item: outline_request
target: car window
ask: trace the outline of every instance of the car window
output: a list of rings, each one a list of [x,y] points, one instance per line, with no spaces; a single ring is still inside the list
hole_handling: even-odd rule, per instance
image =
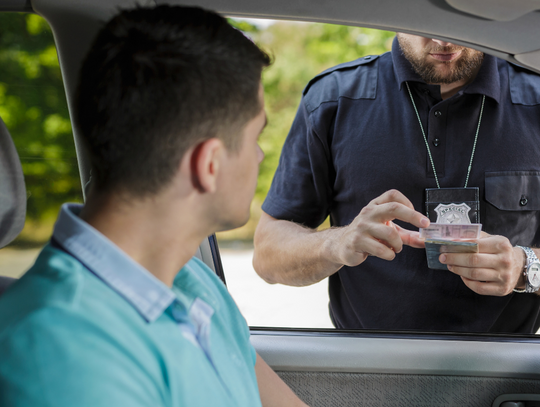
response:
[[[27,191],[27,215],[24,229],[16,240],[0,251],[0,276],[19,277],[30,267],[42,247],[49,239],[60,205],[65,202],[82,202],[82,196],[76,156],[64,89],[52,32],[44,19],[34,14],[0,13],[0,114],[11,135],[21,160]]]
[[[329,328],[334,326],[329,315],[328,279],[303,288],[266,283],[256,275],[252,267],[253,235],[261,213],[261,206],[271,185],[285,139],[294,120],[303,90],[314,76],[335,65],[361,58],[365,63],[392,49],[395,33],[370,29],[324,24],[276,21],[233,20],[236,25],[274,55],[276,61],[264,74],[263,80],[269,123],[259,142],[266,156],[261,165],[257,191],[251,207],[252,216],[247,225],[239,229],[217,234],[226,279],[230,291],[251,326],[280,327]],[[388,99],[388,116],[372,116],[353,122],[361,135],[361,127],[380,136],[407,133],[398,126],[416,129],[414,142],[421,145],[410,156],[417,160],[426,160],[428,175],[436,166],[437,173],[444,174],[445,151],[469,158],[457,183],[467,183],[472,166],[483,161],[476,174],[475,186],[466,192],[476,196],[479,186],[482,196],[459,200],[474,206],[474,200],[482,200],[478,215],[492,220],[486,231],[491,234],[506,236],[514,247],[524,241],[534,242],[538,214],[536,206],[525,207],[536,191],[531,185],[538,185],[540,173],[536,168],[532,147],[539,144],[532,138],[525,140],[532,161],[513,159],[511,150],[500,147],[505,142],[495,127],[490,133],[490,139],[478,137],[479,129],[494,125],[481,116],[485,110],[489,116],[498,97],[493,94],[483,98],[477,83],[463,89],[448,105],[453,106],[447,111],[433,109],[433,117],[428,116],[429,109],[419,115],[416,105],[436,106],[439,89],[423,83],[399,103],[412,107],[403,120],[393,120],[400,124],[385,133],[376,131],[382,122],[392,122],[390,108],[397,101]],[[410,273],[401,280],[414,280],[419,292],[404,303],[394,301],[392,306],[380,302],[380,296],[396,299],[395,291],[390,290],[394,281],[378,281],[363,290],[363,298],[377,298],[373,306],[366,300],[371,325],[377,329],[466,332],[497,332],[530,333],[537,324],[533,316],[538,305],[538,296],[513,294],[485,296],[474,293],[460,276],[444,271],[425,268],[416,270],[412,265],[408,265]],[[340,179],[347,187],[332,191],[343,206],[351,196],[343,193],[362,182],[361,177],[353,178],[354,173],[368,174],[372,171],[383,171],[385,179],[395,180],[393,188],[400,190],[399,172],[410,165],[395,154],[392,159],[387,157],[384,143],[373,137],[355,147],[364,152],[361,158],[363,172],[353,171]],[[524,121],[540,126],[538,118],[528,116],[540,103],[538,96],[539,88],[525,92],[520,88],[539,81],[534,75],[515,65],[505,65],[501,78],[510,89],[510,95],[504,102]],[[471,109],[471,145],[443,144],[444,132],[434,136],[433,126],[440,126],[459,104],[461,95],[479,95]],[[385,71],[365,71],[364,85],[350,88],[349,100],[371,100],[379,91],[372,86]],[[414,202],[417,207],[439,208],[443,211],[452,210],[454,196],[448,202],[435,198],[436,192],[431,191],[432,201],[427,198],[428,190],[421,189],[415,196],[426,194],[426,202]],[[361,294],[340,288],[335,296],[337,308],[357,300],[350,298]],[[493,56],[479,56],[483,70],[492,69],[494,73],[499,63]],[[430,126],[430,138],[423,137],[431,152],[428,161],[420,127],[418,122],[423,126]],[[310,116],[309,120],[325,120],[325,124],[334,130],[334,115],[324,119],[321,115]],[[412,324],[400,329],[404,312],[409,306]],[[303,106],[311,113],[321,105],[310,99]],[[419,297],[431,299],[439,304],[432,307],[420,304]],[[378,315],[383,315],[392,325],[378,328]],[[500,312],[490,320],[487,316],[495,303]],[[373,199],[386,190],[373,187]],[[331,92],[333,88],[321,86],[318,93]],[[316,132],[324,126],[319,123],[310,122]],[[352,314],[349,308],[341,316],[343,321]],[[435,291],[429,282],[438,280],[439,288]],[[415,256],[425,257],[424,249],[417,250]],[[334,80],[348,81],[346,73]],[[388,275],[392,272],[393,264],[387,262]],[[451,52],[446,49],[443,41],[439,52]],[[442,297],[450,307],[441,307]],[[528,228],[523,225],[526,217],[530,223]],[[329,227],[328,219],[319,228]],[[348,178],[355,179],[356,183],[346,183]],[[334,136],[323,132],[321,138]],[[346,110],[346,101],[339,107]]]
[[[389,51],[395,34],[391,32],[355,27],[326,24],[264,20],[252,20],[236,19],[231,22],[274,56],[274,64],[263,73],[268,124],[258,142],[266,155],[261,165],[256,194],[251,207],[251,218],[246,226],[232,231],[217,233],[222,262],[228,287],[250,326],[317,328],[333,328],[328,311],[328,283],[326,279],[309,287],[292,287],[278,284],[272,285],[265,283],[255,272],[252,265],[253,247],[253,234],[261,214],[261,206],[268,191],[277,167],[283,144],[293,121],[304,87],[314,76],[331,67],[367,55],[375,55]],[[326,228],[330,226],[328,218],[320,228]]]

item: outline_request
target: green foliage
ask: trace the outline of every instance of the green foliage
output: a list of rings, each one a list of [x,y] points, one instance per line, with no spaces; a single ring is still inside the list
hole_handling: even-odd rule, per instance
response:
[[[295,115],[303,89],[311,78],[324,70],[341,63],[353,60],[366,55],[380,54],[390,50],[394,33],[364,28],[323,24],[278,22],[263,30],[241,20],[234,25],[241,29],[259,45],[274,56],[274,64],[265,71],[263,78],[266,102],[266,107],[269,123],[261,139],[260,143],[266,157],[261,165],[258,186],[255,199],[260,203],[266,195],[277,167],[282,147]]]
[[[51,218],[63,201],[81,201],[81,190],[70,122],[57,56],[51,31],[47,23],[41,17],[31,14],[0,13],[0,114],[11,132],[22,162],[28,190],[28,215],[31,220],[37,221]],[[264,29],[242,20],[229,21],[274,56],[274,64],[265,71],[263,79],[269,123],[261,139],[261,146],[267,155],[261,166],[255,202],[260,205],[268,190],[278,162],[283,143],[293,120],[304,87],[313,76],[330,67],[369,54],[380,54],[390,49],[393,33],[354,27],[318,24],[278,22]]]
[[[11,133],[22,163],[28,194],[28,219],[37,221],[50,218],[52,214],[57,212],[61,202],[81,200],[81,190],[76,157],[65,95],[55,47],[51,31],[45,20],[37,15],[29,14],[0,13],[0,115]]]

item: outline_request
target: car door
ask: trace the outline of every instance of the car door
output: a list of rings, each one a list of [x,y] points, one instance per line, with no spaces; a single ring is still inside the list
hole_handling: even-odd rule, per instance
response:
[[[313,406],[335,405],[340,406],[470,406],[533,405],[531,400],[540,399],[540,342],[534,335],[494,335],[417,332],[339,331],[331,329],[259,328],[252,327],[252,342],[259,353],[297,393],[304,401]],[[357,25],[429,35],[479,49],[540,71],[540,14],[527,1],[500,2],[496,5],[454,0],[442,0],[312,1],[196,0],[197,5],[218,10],[227,15],[316,21]],[[69,101],[75,87],[79,62],[101,20],[105,20],[119,6],[131,6],[129,1],[63,0],[33,0],[33,10],[47,19],[53,29],[59,53],[64,80]],[[221,262],[216,242],[212,237],[201,245],[199,256],[226,280],[227,270],[220,271]],[[89,168],[83,146],[79,145],[75,127],[75,134],[82,184],[88,180]],[[166,3],[157,0],[151,4]],[[170,3],[194,3],[184,1]]]

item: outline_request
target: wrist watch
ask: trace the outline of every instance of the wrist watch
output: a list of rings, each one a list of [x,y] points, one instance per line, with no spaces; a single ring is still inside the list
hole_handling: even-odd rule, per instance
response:
[[[540,286],[540,262],[533,250],[530,248],[517,245],[516,247],[520,248],[525,252],[526,256],[526,263],[524,267],[523,274],[525,278],[525,289],[521,290],[515,289],[512,291],[519,293],[533,293],[539,290]]]

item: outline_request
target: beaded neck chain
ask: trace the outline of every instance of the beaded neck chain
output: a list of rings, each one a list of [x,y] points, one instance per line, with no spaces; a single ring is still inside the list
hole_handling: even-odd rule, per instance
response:
[[[406,86],[420,126],[431,164],[434,174],[436,183],[438,188],[440,189],[438,178],[428,142],[419,114],[412,95],[408,82],[405,82]],[[485,99],[485,94],[483,96],[480,113],[477,127],[474,142],[470,160],[467,172],[464,188],[467,188],[468,182],[476,147],[479,131],[482,119],[484,105]]]

